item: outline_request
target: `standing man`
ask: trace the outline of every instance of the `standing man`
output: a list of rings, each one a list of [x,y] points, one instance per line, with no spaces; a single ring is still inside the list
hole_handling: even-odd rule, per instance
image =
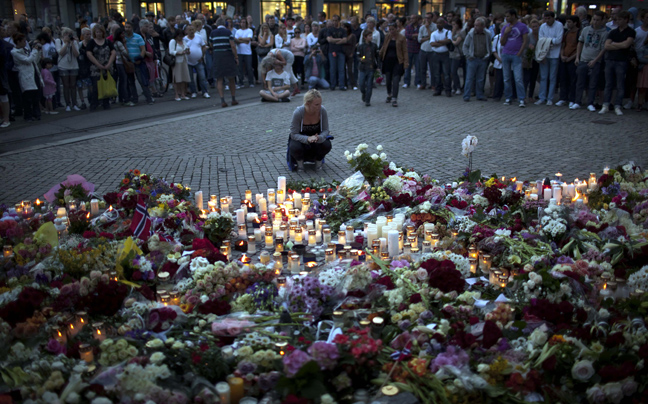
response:
[[[500,40],[501,46],[502,70],[504,82],[505,101],[504,105],[510,105],[513,97],[513,84],[515,84],[516,93],[519,100],[519,108],[525,108],[525,91],[523,81],[522,54],[527,47],[529,30],[526,25],[518,20],[517,10],[511,9],[506,12],[505,17],[507,23],[503,26]]]
[[[239,58],[239,82],[243,85],[244,78],[247,74],[249,87],[253,88],[255,83],[254,74],[252,67],[252,54],[251,43],[253,39],[253,33],[252,29],[248,28],[247,21],[245,18],[240,21],[240,29],[237,30],[235,36],[235,42],[237,45],[237,54]]]
[[[420,26],[418,36],[418,42],[420,43],[419,64],[419,73],[421,77],[420,82],[422,86],[418,89],[425,90],[426,86],[426,75],[429,66],[430,74],[430,87],[434,89],[433,66],[433,52],[430,43],[430,34],[436,30],[436,24],[432,22],[434,15],[432,12],[428,12],[422,25]]]
[[[295,29],[294,27],[295,21],[294,17],[290,16],[289,15],[286,19],[286,23],[287,39],[286,44],[289,45],[291,40],[295,37]]]
[[[433,96],[440,96],[445,86],[446,97],[451,97],[450,61],[447,45],[451,40],[451,32],[445,28],[445,21],[442,17],[437,20],[437,30],[431,33],[430,43],[433,53],[433,74],[436,88]]]
[[[358,44],[363,44],[362,31],[363,31],[359,24],[359,20],[358,16],[352,16],[351,19],[351,29],[357,40]],[[357,54],[354,49],[354,66],[353,70],[354,78],[354,82],[358,83],[359,69],[359,60]],[[354,88],[355,91],[358,88]]]
[[[127,74],[127,82],[132,99],[130,101],[129,106],[136,105],[138,101],[137,89],[135,83],[135,77],[140,84],[143,93],[149,105],[154,103],[149,86],[148,70],[144,59],[146,55],[146,48],[144,40],[141,35],[134,33],[134,29],[133,22],[125,22],[125,31],[126,47],[129,53],[129,57],[135,64],[135,74]]]
[[[346,30],[340,27],[340,18],[337,14],[332,17],[333,27],[329,28],[326,39],[329,45],[328,54],[331,82],[330,80],[331,92],[335,90],[336,85],[339,85],[341,91],[345,91],[346,89],[344,81],[345,79],[345,56],[341,44],[346,38]]]
[[[467,70],[466,81],[464,85],[464,91],[463,98],[466,102],[470,101],[470,96],[474,83],[476,83],[475,87],[477,100],[482,101],[488,101],[484,95],[484,84],[486,72],[489,63],[491,43],[491,35],[489,31],[485,29],[486,21],[483,17],[478,17],[474,24],[474,28],[469,32],[464,41],[462,49],[466,58],[467,66]]]
[[[608,33],[607,29],[604,25],[606,14],[599,10],[594,13],[591,21],[591,25],[583,29],[580,36],[576,54],[575,63],[577,67],[577,80],[576,87],[575,104],[569,108],[573,110],[579,109],[583,97],[583,93],[587,88],[588,104],[587,109],[591,112],[595,112],[594,100],[596,95],[601,65],[605,52],[604,48]]]
[[[545,11],[543,15],[544,21],[539,30],[539,40],[546,39],[550,41],[549,50],[545,58],[540,63],[540,81],[539,100],[535,102],[535,105],[540,105],[544,103],[549,106],[553,105],[553,101],[558,74],[558,69],[564,30],[562,23],[555,20],[555,13],[552,11]]]
[[[239,104],[235,97],[236,87],[235,80],[239,61],[235,41],[231,31],[225,27],[226,20],[220,16],[216,22],[217,28],[211,32],[210,40],[213,46],[214,58],[214,76],[217,80],[217,88],[221,101],[221,108],[229,106],[225,100],[223,82],[226,77],[229,81],[229,87],[232,99],[232,105],[237,105]]]
[[[605,42],[606,57],[605,72],[605,80],[604,103],[602,108],[598,114],[604,114],[608,112],[612,96],[612,92],[616,84],[617,91],[614,106],[615,113],[619,116],[623,115],[622,108],[625,86],[625,78],[628,67],[628,63],[630,56],[630,49],[633,45],[636,36],[636,32],[633,28],[629,27],[630,13],[626,11],[622,11],[618,13],[616,20],[618,27],[610,31]]]
[[[413,67],[416,75],[415,83],[420,90],[421,86],[421,78],[419,62],[419,54],[421,46],[418,40],[418,35],[420,27],[420,15],[412,15],[410,23],[405,27],[405,35],[407,46],[409,66],[404,75],[404,83],[403,88],[409,88],[411,81],[411,72]]]
[[[581,28],[585,28],[589,26],[590,24],[587,17],[588,17],[587,9],[582,6],[580,6],[576,8],[575,14],[579,19],[581,24]]]

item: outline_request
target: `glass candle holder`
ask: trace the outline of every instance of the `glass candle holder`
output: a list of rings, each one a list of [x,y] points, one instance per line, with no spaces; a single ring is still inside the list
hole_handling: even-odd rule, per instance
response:
[[[92,330],[93,338],[98,341],[102,341],[106,339],[106,333],[105,329],[104,324],[103,322],[96,322],[92,324]]]
[[[87,363],[91,363],[94,361],[93,348],[90,344],[85,343],[79,345],[79,352],[80,358],[86,362]]]
[[[472,245],[468,248],[469,259],[470,258],[472,258],[477,259],[479,255],[479,251],[476,246]]]
[[[432,251],[431,241],[425,240],[422,243],[422,252],[424,253],[428,253]]]
[[[330,248],[327,248],[325,251],[325,261],[327,262],[331,262],[335,260],[335,250]]]
[[[485,273],[490,270],[492,263],[492,257],[488,254],[483,254],[480,259],[480,266],[481,268]]]
[[[474,258],[469,258],[469,260],[470,270],[471,274],[477,274],[478,264],[478,260]]]

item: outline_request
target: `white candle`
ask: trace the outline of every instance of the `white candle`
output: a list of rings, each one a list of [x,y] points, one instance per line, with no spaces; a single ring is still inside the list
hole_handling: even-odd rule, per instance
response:
[[[549,205],[555,205],[557,204],[557,200],[554,198],[550,198],[549,201]]]
[[[320,230],[316,230],[316,243],[322,243],[322,232]]]
[[[382,252],[387,251],[387,238],[385,237],[381,237],[380,239],[379,237],[380,243],[380,251]]]
[[[308,244],[310,247],[314,247],[317,243],[317,231],[315,230],[309,230],[308,233]]]
[[[224,204],[221,200],[221,211],[227,213],[229,213],[229,204],[225,203]]]
[[[521,192],[523,188],[523,181],[516,181],[516,191]]]
[[[261,213],[262,212],[267,212],[267,201],[265,198],[261,198],[259,201],[259,205]]]
[[[278,177],[277,190],[282,190],[284,193],[285,196],[286,190],[286,177],[284,176],[280,176]]]
[[[295,192],[294,194],[293,192],[293,197],[294,205],[295,209],[301,209],[302,205],[302,195],[299,193]]]
[[[241,239],[247,239],[247,235],[246,226],[245,224],[241,224],[238,228],[238,237]]]
[[[242,209],[237,209],[236,212],[237,224],[244,224],[246,219],[245,215],[245,211]]]
[[[57,218],[61,218],[67,216],[67,213],[66,208],[62,207],[59,207],[57,211]]]
[[[199,191],[195,192],[195,201],[196,207],[201,210],[205,209],[204,208],[203,201],[203,193],[202,191]]]
[[[248,222],[253,222],[258,218],[258,214],[256,213],[248,213],[246,216],[247,223]]]
[[[538,194],[532,193],[530,196],[530,200],[533,201],[537,201],[538,199]]]
[[[552,195],[552,190],[549,188],[543,190],[543,197],[546,201],[547,200],[551,199]]]
[[[553,198],[557,200],[558,204],[560,204],[562,199],[562,188],[558,186],[556,186],[553,190]]]
[[[568,185],[565,181],[562,185],[562,196],[569,197],[569,183]]]
[[[273,235],[269,234],[266,234],[265,237],[265,248],[268,249],[272,249],[274,246],[274,239]]]
[[[248,253],[252,254],[256,253],[256,232],[255,235],[249,236],[248,237]]]
[[[91,209],[91,215],[94,216],[98,215],[99,213],[99,200],[97,199],[93,199],[90,201]]]
[[[276,193],[277,203],[279,204],[283,204],[285,200],[285,191],[280,189],[278,189]]]
[[[398,255],[399,253],[399,232],[396,230],[389,230],[387,234],[387,246],[389,254],[390,257],[394,257]]]
[[[574,198],[576,194],[575,189],[575,185],[573,184],[569,184],[567,187],[567,193],[568,197],[573,199]]]
[[[377,239],[378,237],[377,230],[375,226],[376,225],[372,225],[368,227],[367,232],[367,246],[371,248],[373,240]]]
[[[274,205],[276,201],[275,198],[275,190],[273,189],[268,189],[267,191],[267,195],[268,203],[272,205],[273,203]]]
[[[346,245],[347,241],[345,232],[341,231],[339,232],[338,233],[338,244]]]
[[[346,240],[348,240],[349,243],[354,242],[355,239],[354,230],[352,226],[346,226],[345,234]]]
[[[255,241],[256,242],[258,243],[262,241],[262,237],[264,233],[264,230],[260,229],[254,229],[254,233]]]
[[[386,217],[382,216],[377,218],[376,222],[377,236],[378,238],[382,237],[382,233],[383,227],[384,226],[387,224],[387,220]]]

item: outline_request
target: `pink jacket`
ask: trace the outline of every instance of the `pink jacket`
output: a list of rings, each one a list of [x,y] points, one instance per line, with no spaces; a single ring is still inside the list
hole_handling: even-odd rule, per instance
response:
[[[56,83],[51,73],[48,69],[43,69],[41,70],[41,74],[44,84],[43,91],[43,95],[46,96],[52,95],[56,93]]]

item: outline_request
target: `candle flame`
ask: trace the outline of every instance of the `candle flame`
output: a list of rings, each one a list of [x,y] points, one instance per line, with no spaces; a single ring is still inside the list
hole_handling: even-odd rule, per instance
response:
[[[41,204],[42,203],[38,198],[35,202],[35,203],[37,206]]]
[[[74,325],[72,324],[70,324],[70,329],[74,330],[72,329],[74,329]]]
[[[285,354],[285,353],[283,350],[278,353],[282,356],[286,355]]]
[[[96,333],[97,331],[97,335],[101,335],[102,333],[100,329],[97,329]]]
[[[607,289],[607,283],[604,283],[603,288],[604,290]]]
[[[91,214],[89,211],[86,216],[86,218],[88,218],[89,219],[91,215]]]
[[[506,181],[505,180],[505,176],[502,177],[502,182]]]
[[[581,194],[579,190],[576,190],[576,194],[575,195],[572,199],[572,202],[574,202],[579,199],[580,199],[581,195]]]
[[[62,337],[62,334],[60,330],[58,332],[58,336],[61,337]]]
[[[111,212],[113,211],[113,209],[112,205],[110,205],[108,211]]]
[[[515,177],[511,178],[512,183],[513,182],[516,182],[517,181],[517,177]]]

